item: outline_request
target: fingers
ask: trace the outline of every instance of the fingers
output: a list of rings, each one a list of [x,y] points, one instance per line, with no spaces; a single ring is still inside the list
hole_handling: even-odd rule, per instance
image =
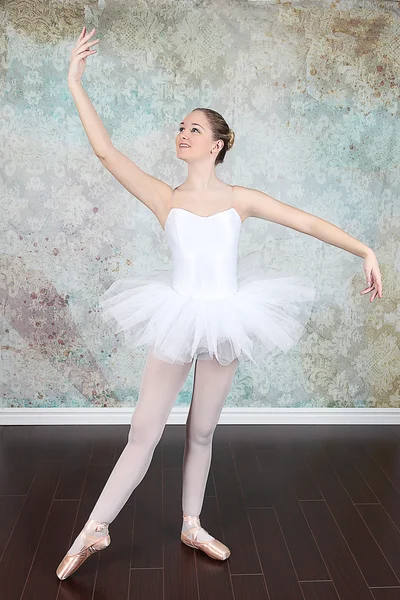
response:
[[[373,274],[374,280],[378,288],[378,290],[381,290],[382,286],[381,276],[380,273],[377,273],[376,277],[374,273]]]
[[[382,297],[382,284],[380,272],[375,273],[372,269],[371,273],[372,277],[375,287],[376,288],[373,296],[370,301],[372,301],[375,297],[377,294],[381,299]]]
[[[74,50],[80,48],[84,43],[88,41],[95,31],[95,27],[88,33],[86,33],[86,27],[84,26],[79,37],[75,46]]]
[[[370,303],[374,300],[377,295],[382,299],[382,284],[379,269],[370,268],[365,270],[365,274],[367,282],[367,287],[359,293],[362,295],[372,291],[373,292],[370,299]]]
[[[382,288],[381,284],[377,285],[377,287],[375,283],[373,285],[367,288],[361,292],[359,293],[362,295],[373,290],[370,300],[371,303],[377,295],[381,298],[382,298]]]
[[[85,49],[87,49],[90,47],[91,47],[99,42],[99,39],[98,39],[91,41],[87,41],[87,42],[82,44],[80,48],[78,49],[79,51],[80,52]]]
[[[86,26],[84,25],[76,43],[75,48],[77,48],[83,40],[86,34]]]
[[[371,286],[365,289],[361,292],[360,293],[361,295],[366,293],[370,291],[375,287],[373,286]]]
[[[86,39],[86,35],[85,37],[80,44],[75,47],[72,52],[73,55],[78,55],[81,57],[85,52],[86,51],[90,52],[92,51],[87,49],[93,46],[99,42],[101,38],[98,38],[94,40]]]

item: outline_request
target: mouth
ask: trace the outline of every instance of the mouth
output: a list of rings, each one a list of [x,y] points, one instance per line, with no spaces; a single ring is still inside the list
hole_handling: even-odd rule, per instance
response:
[[[187,144],[179,144],[179,148],[189,148],[191,147]]]

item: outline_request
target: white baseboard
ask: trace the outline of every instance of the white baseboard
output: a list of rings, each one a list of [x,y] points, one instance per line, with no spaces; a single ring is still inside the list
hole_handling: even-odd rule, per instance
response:
[[[244,408],[225,407],[222,412],[218,424],[377,424],[400,424],[400,408],[296,408]],[[74,408],[8,408],[0,409],[0,425],[4,425],[97,424],[129,424],[134,410],[131,406],[121,408]],[[185,424],[189,407],[176,406],[172,409],[167,424]]]

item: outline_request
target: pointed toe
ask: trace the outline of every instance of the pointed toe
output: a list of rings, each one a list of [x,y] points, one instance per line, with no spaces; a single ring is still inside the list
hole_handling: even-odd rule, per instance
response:
[[[109,546],[111,542],[111,537],[109,535],[88,546],[83,548],[76,554],[70,555],[66,554],[56,570],[56,575],[60,580],[64,580],[74,573],[89,556]]]

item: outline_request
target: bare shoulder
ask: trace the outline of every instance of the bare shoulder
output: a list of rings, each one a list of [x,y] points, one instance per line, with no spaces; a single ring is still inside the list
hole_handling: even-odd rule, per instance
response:
[[[240,215],[243,221],[248,217],[253,216],[251,212],[251,192],[254,190],[242,186],[234,185],[233,188],[233,205],[237,211]]]
[[[248,217],[256,217],[280,224],[304,233],[311,234],[312,227],[317,217],[298,208],[282,202],[259,190],[240,186],[234,186],[234,202],[237,209],[243,220]]]

